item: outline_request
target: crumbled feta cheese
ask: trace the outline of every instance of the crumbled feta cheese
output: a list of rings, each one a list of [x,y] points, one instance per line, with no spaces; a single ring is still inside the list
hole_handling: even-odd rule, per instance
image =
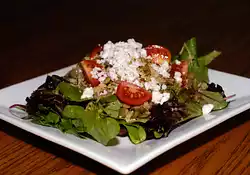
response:
[[[154,70],[161,75],[166,78],[169,78],[170,75],[168,71],[170,67],[169,66],[168,62],[166,60],[164,63],[160,65],[154,64],[151,65]]]
[[[90,88],[85,88],[81,97],[81,99],[92,98],[93,98],[94,92],[92,87],[88,87]]]
[[[114,80],[118,80],[117,73],[116,75],[116,70],[114,68],[110,68],[108,71],[108,76],[112,79],[110,80],[116,81]]]
[[[161,102],[162,94],[158,91],[153,91],[152,94],[152,102],[158,104]]]
[[[91,73],[92,77],[93,78],[97,79],[101,82],[103,82],[107,77],[106,71],[105,73],[101,68],[97,67],[94,67],[90,73]]]
[[[181,63],[179,60],[175,60],[175,64],[178,65],[182,64]]]
[[[162,84],[161,88],[162,90],[166,90],[167,88],[168,87],[164,84]]]
[[[163,93],[162,96],[161,102],[160,103],[161,105],[165,102],[169,100],[170,96],[170,93]]]
[[[182,82],[181,73],[179,72],[175,72],[174,77],[174,79],[177,81],[175,82],[181,83]]]
[[[132,83],[140,87],[143,87],[142,83],[140,82],[139,81],[138,79],[136,80]]]
[[[147,57],[147,53],[145,49],[141,49],[141,53],[140,51],[141,57]]]
[[[161,104],[161,105],[165,102],[169,100],[170,96],[170,93],[161,93],[158,91],[153,91],[152,94],[152,102],[157,104]]]
[[[133,83],[133,80],[134,81],[139,78],[139,73],[137,70],[138,67],[144,65],[140,62],[139,58],[141,57],[145,57],[146,53],[145,49],[142,49],[142,44],[141,44],[137,42],[133,39],[129,39],[127,42],[121,42],[113,43],[110,41],[105,44],[104,43],[103,50],[100,54],[101,59],[100,63],[106,63],[112,66],[112,68],[108,69],[108,73],[107,71],[108,77],[109,75],[112,80],[117,80],[118,77],[120,77],[122,81],[127,81]]]
[[[102,69],[98,67],[94,67],[90,73],[91,73],[92,78],[98,79],[98,75],[97,75],[101,70]]]
[[[214,107],[214,105],[212,104],[206,104],[204,105],[203,105],[202,109],[203,115],[209,114],[212,110]]]
[[[152,77],[150,82],[146,82],[145,81],[144,86],[146,90],[158,91],[162,88],[161,87],[158,82],[157,82],[155,78]]]

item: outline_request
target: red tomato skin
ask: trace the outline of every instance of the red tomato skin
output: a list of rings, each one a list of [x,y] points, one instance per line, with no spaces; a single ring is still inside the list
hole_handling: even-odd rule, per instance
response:
[[[174,74],[175,71],[176,73],[176,71],[181,73],[182,75],[186,75],[188,72],[188,62],[186,61],[180,61],[182,62],[178,65],[179,64],[172,64],[171,71],[170,72]]]
[[[93,59],[103,50],[103,47],[99,45],[93,49],[90,55],[90,58]]]
[[[136,105],[134,106],[140,105],[144,104],[143,103],[152,99],[152,94],[144,89],[138,86],[128,82],[122,81],[118,86],[116,94],[119,100],[126,104],[131,105]],[[143,94],[142,97],[140,97],[136,98],[136,93],[138,96],[138,93]],[[128,88],[127,92],[123,89]],[[131,95],[132,93],[134,97],[132,98],[131,99]],[[125,93],[131,93],[129,94],[125,95],[127,94]],[[133,91],[135,92],[132,92]]]
[[[171,68],[170,75],[173,79],[175,72],[179,72],[181,73],[182,83],[182,87],[186,87],[188,79],[187,80],[188,70],[188,62],[186,61],[180,61],[182,62],[178,65],[179,64],[172,64]]]
[[[92,78],[91,72],[94,67],[98,67],[102,68],[103,67],[94,60],[83,60],[81,63],[83,70],[84,75],[88,83],[90,83],[92,87],[98,86],[100,83],[98,79]]]
[[[157,64],[162,64],[162,62],[166,60],[169,64],[171,60],[171,52],[166,48],[162,46],[156,45],[150,45],[145,48],[146,52],[147,50],[147,55],[152,57],[152,61]],[[167,55],[167,59],[166,57]]]

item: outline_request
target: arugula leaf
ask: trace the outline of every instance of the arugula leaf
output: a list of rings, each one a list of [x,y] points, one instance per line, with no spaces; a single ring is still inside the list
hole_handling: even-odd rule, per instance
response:
[[[215,50],[204,56],[197,58],[197,53],[196,48],[197,50],[196,44],[196,40],[195,38],[191,38],[191,39],[184,43],[184,44],[179,54],[178,60],[187,60],[189,63],[188,68],[188,72],[193,74],[196,79],[201,82],[207,82],[209,81],[208,74],[208,70],[207,65],[215,58],[221,54],[221,53]]]
[[[208,68],[204,66],[199,66],[196,62],[192,62],[189,64],[188,71],[193,73],[196,79],[201,82],[207,82],[209,81],[208,72]]]
[[[191,102],[186,103],[186,105],[188,113],[188,118],[186,119],[188,119],[200,116],[202,115],[202,108],[201,104],[198,103],[194,101],[189,101]]]
[[[76,128],[77,132],[83,133],[84,131],[85,133],[86,128],[84,127],[83,122],[79,119],[74,119],[76,120],[72,120],[72,125]]]
[[[120,109],[122,106],[122,105],[117,99],[116,101],[108,103],[106,107],[105,106],[104,110],[109,116],[114,118],[118,118]]]
[[[208,65],[209,64],[217,57],[222,53],[220,52],[215,50],[206,55],[198,58],[198,62],[199,66],[203,67]]]
[[[59,120],[60,116],[58,114],[51,112],[49,112],[45,117],[44,115],[44,120],[46,123],[55,124],[59,122]]]
[[[208,82],[208,69],[209,68],[205,67],[209,61],[208,59],[211,59],[214,54],[212,54],[209,56],[198,59],[197,58],[197,53],[196,38],[192,38],[186,42],[183,47],[180,53],[180,60],[188,60],[189,62],[188,68],[188,72],[193,73],[193,74],[198,81],[203,81]],[[201,64],[200,66],[199,61],[199,59]]]
[[[228,106],[228,102],[225,101],[222,95],[218,92],[204,91],[200,91],[200,93],[202,96],[200,98],[200,103],[204,105],[205,104],[213,104],[214,106],[213,110],[220,110],[226,108]]]
[[[58,128],[63,132],[64,132],[68,130],[72,129],[73,126],[71,120],[62,118],[60,124],[59,123]]]
[[[143,127],[137,124],[129,124],[123,121],[120,121],[120,125],[121,124],[126,127],[126,128],[128,132],[129,137],[132,143],[137,144],[138,144],[144,141],[145,139],[146,141],[146,133]]]
[[[75,102],[84,101],[81,99],[82,91],[78,88],[76,87],[71,85],[71,84],[65,82],[61,82],[57,87],[57,90],[62,93],[64,97],[72,101],[77,101]]]
[[[184,44],[180,53],[180,58],[178,59],[183,60],[196,60],[197,58],[196,43],[196,38],[192,37],[194,38],[192,38],[185,43]]]
[[[60,120],[60,116],[57,114],[53,112],[49,111],[49,113],[45,115],[41,113],[37,112],[35,116],[32,115],[31,117],[33,118],[32,121],[34,123],[46,126],[56,127],[55,126]]]
[[[186,105],[187,117],[183,118],[182,118],[176,123],[177,125],[181,123],[185,122],[193,118],[195,118],[201,116],[203,114],[202,111],[202,106],[199,102],[193,101],[189,101],[184,104]]]

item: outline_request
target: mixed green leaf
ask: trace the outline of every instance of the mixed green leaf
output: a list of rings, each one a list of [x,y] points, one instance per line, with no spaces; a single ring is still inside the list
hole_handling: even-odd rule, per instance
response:
[[[204,56],[198,57],[197,53],[197,49],[196,38],[192,38],[185,43],[184,44],[180,52],[178,57],[180,60],[184,60],[188,61],[189,65],[188,68],[189,73],[193,73],[194,77],[199,81],[209,82],[208,74],[208,70],[207,65],[210,63],[217,57],[222,53],[220,52],[215,50]]]

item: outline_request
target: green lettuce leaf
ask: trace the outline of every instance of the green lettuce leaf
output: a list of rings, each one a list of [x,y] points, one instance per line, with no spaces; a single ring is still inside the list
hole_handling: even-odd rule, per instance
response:
[[[33,118],[32,122],[34,122],[34,123],[46,126],[56,127],[55,126],[60,120],[60,116],[57,114],[51,111],[49,111],[48,114],[45,115],[41,113],[37,112],[37,115],[36,116],[32,116]]]
[[[76,129],[78,133],[82,133],[85,132],[86,128],[85,128],[83,123],[82,120],[78,119],[74,119],[73,121],[72,119],[72,124]]]
[[[104,110],[109,116],[114,118],[118,118],[120,109],[122,106],[122,105],[117,99],[116,101],[108,103],[106,107],[105,106]]]
[[[200,67],[204,67],[211,63],[213,60],[221,54],[221,52],[215,50],[206,55],[198,58],[198,63]]]
[[[192,118],[197,117],[202,115],[202,108],[201,104],[198,103],[194,101],[189,101],[191,102],[186,103],[186,105],[188,113],[188,118],[184,119],[186,120]]]
[[[71,84],[65,82],[61,82],[57,87],[57,90],[61,93],[62,93],[64,97],[72,101],[77,101],[75,102],[84,101],[81,99],[82,91],[78,88],[76,87],[71,85]]]
[[[137,144],[138,144],[144,141],[145,139],[146,141],[146,133],[143,127],[137,124],[129,124],[123,121],[120,121],[120,125],[121,124],[126,127],[126,128],[128,132],[129,137],[132,143]]]
[[[89,111],[80,106],[79,106],[70,105],[66,106],[63,112],[63,116],[68,118],[75,119],[81,119],[82,122],[87,133],[93,137],[96,140],[104,145],[108,145],[109,141],[115,138],[118,134],[120,130],[120,127],[118,123],[115,119],[108,117],[100,117],[99,112],[96,110]]]
[[[104,118],[99,117],[95,118],[93,118],[91,119],[96,121],[91,122],[89,123],[93,123],[93,125],[89,124],[86,125],[88,134],[89,134],[99,142],[103,144],[104,145],[108,145],[108,143],[118,135],[120,130],[120,127],[118,123],[115,119],[108,117]],[[86,121],[85,119],[84,123],[88,123],[86,118]]]
[[[220,110],[226,108],[228,106],[228,102],[225,101],[222,95],[218,92],[204,91],[200,91],[199,93],[201,94],[200,98],[200,102],[202,105],[207,104],[213,104],[214,106],[213,110]]]
[[[154,137],[157,139],[162,137],[164,133],[162,131],[162,133],[155,131],[153,131]]]
[[[182,60],[196,60],[197,58],[197,53],[196,38],[192,37],[194,38],[192,38],[186,42],[184,44],[180,53],[180,55],[179,59]]]
[[[178,60],[184,60],[188,61],[189,65],[188,66],[188,72],[193,74],[195,78],[196,79],[201,82],[209,82],[208,74],[208,70],[207,65],[215,58],[221,54],[221,53],[217,51],[213,51],[206,55],[198,58],[197,53],[196,39],[195,38],[191,38],[191,39],[184,43],[184,44],[179,54]]]
[[[73,130],[73,126],[71,120],[70,119],[66,119],[62,118],[60,123],[59,123],[57,127],[63,132],[66,132],[70,130]]]
[[[188,71],[193,73],[193,74],[198,81],[203,82],[209,82],[208,72],[208,68],[205,66],[200,66],[196,63],[198,62],[193,62],[189,63]]]
[[[99,98],[99,102],[97,99],[97,102],[106,103],[114,102],[118,100],[118,98],[114,95],[109,95],[107,96],[103,96]]]
[[[60,116],[58,114],[51,112],[49,112],[48,115],[44,116],[44,119],[46,123],[48,123],[55,124],[59,122]]]
[[[76,119],[81,118],[89,114],[91,114],[91,112],[85,111],[83,107],[75,105],[69,105],[65,106],[65,107],[62,113],[63,117],[72,119]]]

